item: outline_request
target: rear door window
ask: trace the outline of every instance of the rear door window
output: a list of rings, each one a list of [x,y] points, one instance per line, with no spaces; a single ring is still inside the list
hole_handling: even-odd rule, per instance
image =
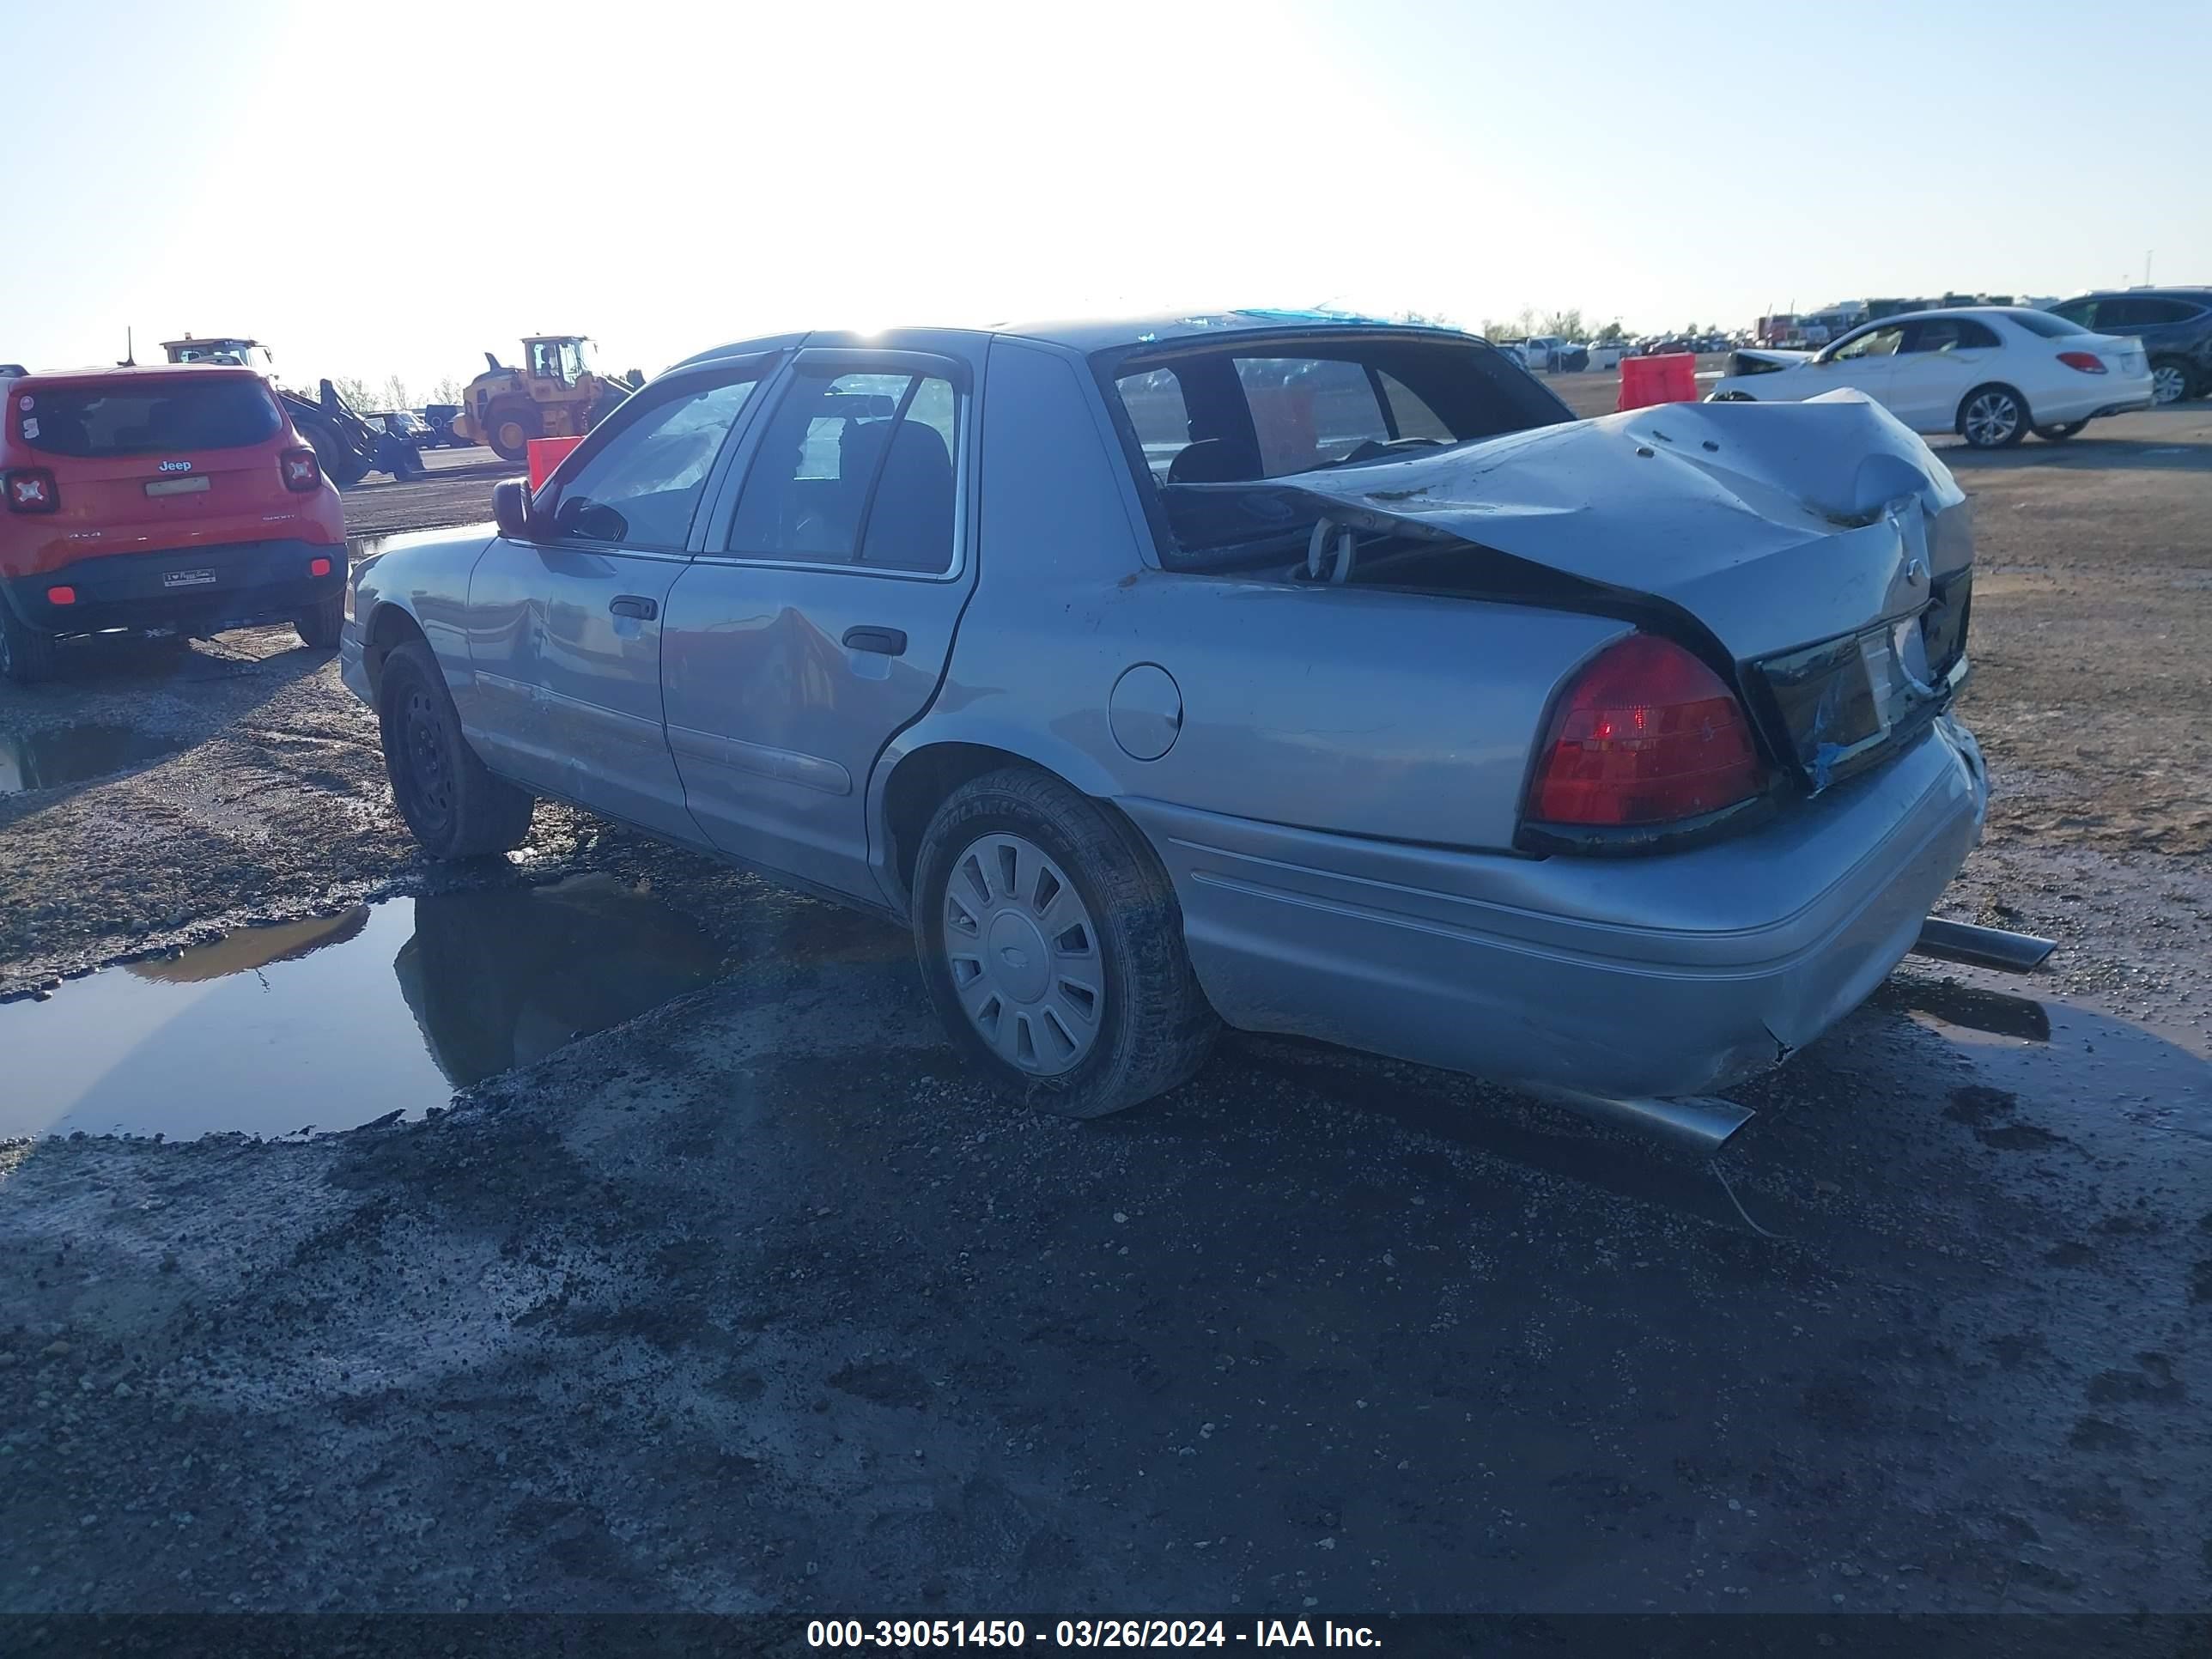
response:
[[[2160,298],[2144,298],[2133,301],[2138,312],[2131,319],[2137,326],[2152,326],[2187,321],[2196,316],[2204,307],[2188,301]]]
[[[624,414],[623,426],[562,485],[551,514],[557,539],[681,550],[685,543],[709,468],[757,385],[757,377],[749,376],[678,391],[635,415]]]
[[[1901,350],[1908,354],[1934,354],[1960,349],[1993,347],[2000,343],[1992,331],[1969,318],[1923,319],[1910,327]]]
[[[858,371],[834,377],[802,374],[794,380],[763,432],[732,521],[727,551],[739,557],[842,563],[924,573],[947,571],[953,564],[958,396],[942,377]]]
[[[82,459],[168,455],[256,446],[273,441],[283,431],[283,416],[267,385],[257,378],[162,380],[118,386],[95,385],[51,386],[11,397],[16,434],[27,446],[48,454]]]

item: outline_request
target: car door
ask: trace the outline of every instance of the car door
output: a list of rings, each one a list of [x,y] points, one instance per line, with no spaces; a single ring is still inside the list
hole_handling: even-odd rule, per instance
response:
[[[1966,393],[1987,380],[2004,378],[1992,362],[2002,349],[1997,335],[1987,325],[1971,318],[1929,317],[1911,323],[1891,363],[1890,392],[1884,400],[1902,422],[1919,431],[1951,430]]]
[[[739,467],[732,467],[701,554],[675,584],[668,609],[664,683],[669,739],[690,812],[716,846],[755,863],[841,894],[872,895],[865,808],[870,769],[889,738],[921,713],[934,693],[975,575],[970,530],[980,343],[969,336],[931,336],[932,349],[808,348],[793,362]]]
[[[658,832],[699,841],[665,736],[659,677],[664,614],[671,589],[689,560],[688,542],[711,469],[757,390],[764,364],[720,365],[665,378],[621,406],[532,502],[531,540],[495,539],[473,568],[469,593],[470,650],[477,683],[476,715],[489,765],[533,788]]]
[[[1849,335],[1792,374],[1801,399],[1843,387],[1856,388],[1887,407],[1891,401],[1895,355],[1904,340],[1905,325],[1893,323],[1867,325]]]

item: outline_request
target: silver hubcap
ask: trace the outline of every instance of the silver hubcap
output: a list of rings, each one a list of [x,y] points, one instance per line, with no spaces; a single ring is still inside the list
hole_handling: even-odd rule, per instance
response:
[[[2169,365],[2157,368],[2154,372],[2154,395],[2156,402],[2165,404],[2180,400],[2185,390],[2185,376],[2180,369]]]
[[[1096,1043],[1104,1008],[1103,976],[1097,928],[1066,873],[1037,846],[1018,835],[993,834],[973,842],[957,859],[948,883],[943,916],[943,948],[955,993],[969,1020],[1002,1060],[1040,1077],[1060,1074],[1079,1065]]]
[[[1966,435],[1974,444],[1987,447],[2002,443],[2014,434],[2020,423],[2020,411],[2014,400],[2002,393],[1984,393],[1975,398],[1968,406],[1965,424]]]

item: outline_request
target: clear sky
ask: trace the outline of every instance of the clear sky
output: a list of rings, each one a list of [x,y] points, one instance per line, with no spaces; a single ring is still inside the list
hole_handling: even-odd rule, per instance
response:
[[[356,4],[3,0],[14,163],[0,270],[0,358],[50,368],[118,357],[129,324],[142,349],[177,333],[249,332],[272,344],[286,379],[400,374],[420,398],[441,374],[465,380],[528,331],[591,333],[607,367],[654,369],[705,344],[782,327],[1005,319],[1174,307],[1318,305],[1480,319],[1565,306],[1642,331],[1856,297],[1966,290],[2051,295],[2142,278],[2212,283],[2212,3],[1978,6],[1608,3],[1171,4],[730,3]]]

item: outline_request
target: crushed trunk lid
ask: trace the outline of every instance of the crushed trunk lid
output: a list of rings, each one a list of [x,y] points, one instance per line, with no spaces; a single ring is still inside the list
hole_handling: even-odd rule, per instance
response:
[[[1662,405],[1575,424],[1540,428],[1465,446],[1243,483],[1168,486],[1194,513],[1314,524],[1316,556],[1330,526],[1388,537],[1376,557],[1331,578],[1398,584],[1394,565],[1424,569],[1404,585],[1431,586],[1444,568],[1474,592],[1494,567],[1540,567],[1590,593],[1686,618],[1733,661],[1770,738],[1816,789],[1881,760],[1940,714],[1963,674],[1963,643],[1972,558],[1971,507],[1948,471],[1921,440],[1861,393],[1844,390],[1796,404],[1729,402]]]

